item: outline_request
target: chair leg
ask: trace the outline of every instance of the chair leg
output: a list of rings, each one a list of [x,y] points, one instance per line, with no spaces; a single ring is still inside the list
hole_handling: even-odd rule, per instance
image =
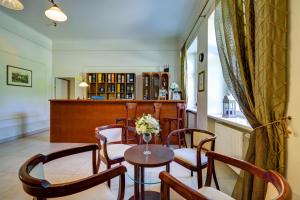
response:
[[[198,189],[202,188],[203,185],[202,180],[202,169],[200,169],[202,168],[198,169],[197,173],[198,185]]]
[[[193,178],[193,171],[191,169],[191,175]]]
[[[111,185],[111,181],[109,179],[107,182],[109,189]],[[110,169],[111,167],[111,165],[109,164],[107,164],[107,169]]]
[[[219,191],[220,189],[217,178],[215,168],[213,165],[213,172],[212,170],[213,177],[215,184],[216,187]]]

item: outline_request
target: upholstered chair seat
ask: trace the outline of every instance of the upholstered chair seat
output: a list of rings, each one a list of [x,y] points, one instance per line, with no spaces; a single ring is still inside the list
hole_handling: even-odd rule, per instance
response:
[[[174,152],[175,156],[174,157],[178,160],[180,160],[191,165],[195,167],[197,167],[197,149],[193,148],[183,148],[179,149],[175,149]],[[203,165],[207,164],[207,157],[206,157],[204,152],[201,152],[201,164]]]
[[[208,198],[206,199],[219,200],[234,200],[233,198],[225,193],[222,192],[212,187],[203,187],[201,188],[197,191],[203,195],[204,196]]]
[[[123,158],[124,156],[125,151],[131,147],[130,145],[122,144],[108,144],[107,147],[107,154],[109,159],[112,160]],[[100,152],[101,156],[104,156],[103,150],[102,148]]]

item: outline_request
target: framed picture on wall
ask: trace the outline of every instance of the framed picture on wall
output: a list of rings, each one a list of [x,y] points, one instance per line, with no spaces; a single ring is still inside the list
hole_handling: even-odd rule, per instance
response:
[[[7,85],[19,86],[28,87],[32,87],[32,71],[27,69],[17,67],[13,66],[7,65]]]
[[[205,71],[201,71],[198,75],[198,92],[202,92],[205,91]]]

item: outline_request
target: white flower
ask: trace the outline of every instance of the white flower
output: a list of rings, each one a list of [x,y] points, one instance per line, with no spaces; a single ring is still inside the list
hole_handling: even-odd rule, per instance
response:
[[[148,115],[144,115],[140,118],[137,119],[136,124],[135,122],[137,134],[152,134],[158,135],[160,131],[160,126],[158,121],[149,114]]]
[[[170,89],[174,91],[178,89],[179,87],[177,83],[176,82],[172,82],[170,86]]]

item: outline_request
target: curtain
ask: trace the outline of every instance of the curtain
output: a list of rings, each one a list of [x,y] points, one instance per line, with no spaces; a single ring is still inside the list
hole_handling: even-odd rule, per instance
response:
[[[215,23],[217,44],[225,81],[230,91],[233,95],[240,106],[244,114],[254,130],[251,134],[249,146],[245,159],[259,167],[269,170],[275,170],[284,175],[286,167],[286,140],[288,132],[285,119],[287,95],[287,6],[287,0],[217,0],[215,12]],[[238,179],[233,192],[233,196],[237,199],[249,200],[264,199],[267,186],[261,180],[243,172]]]
[[[186,50],[187,52],[186,47],[186,42],[185,42],[181,49],[180,57],[181,59],[181,67],[180,65],[181,76],[180,81],[182,93],[182,97],[185,101],[187,100],[186,93]]]

